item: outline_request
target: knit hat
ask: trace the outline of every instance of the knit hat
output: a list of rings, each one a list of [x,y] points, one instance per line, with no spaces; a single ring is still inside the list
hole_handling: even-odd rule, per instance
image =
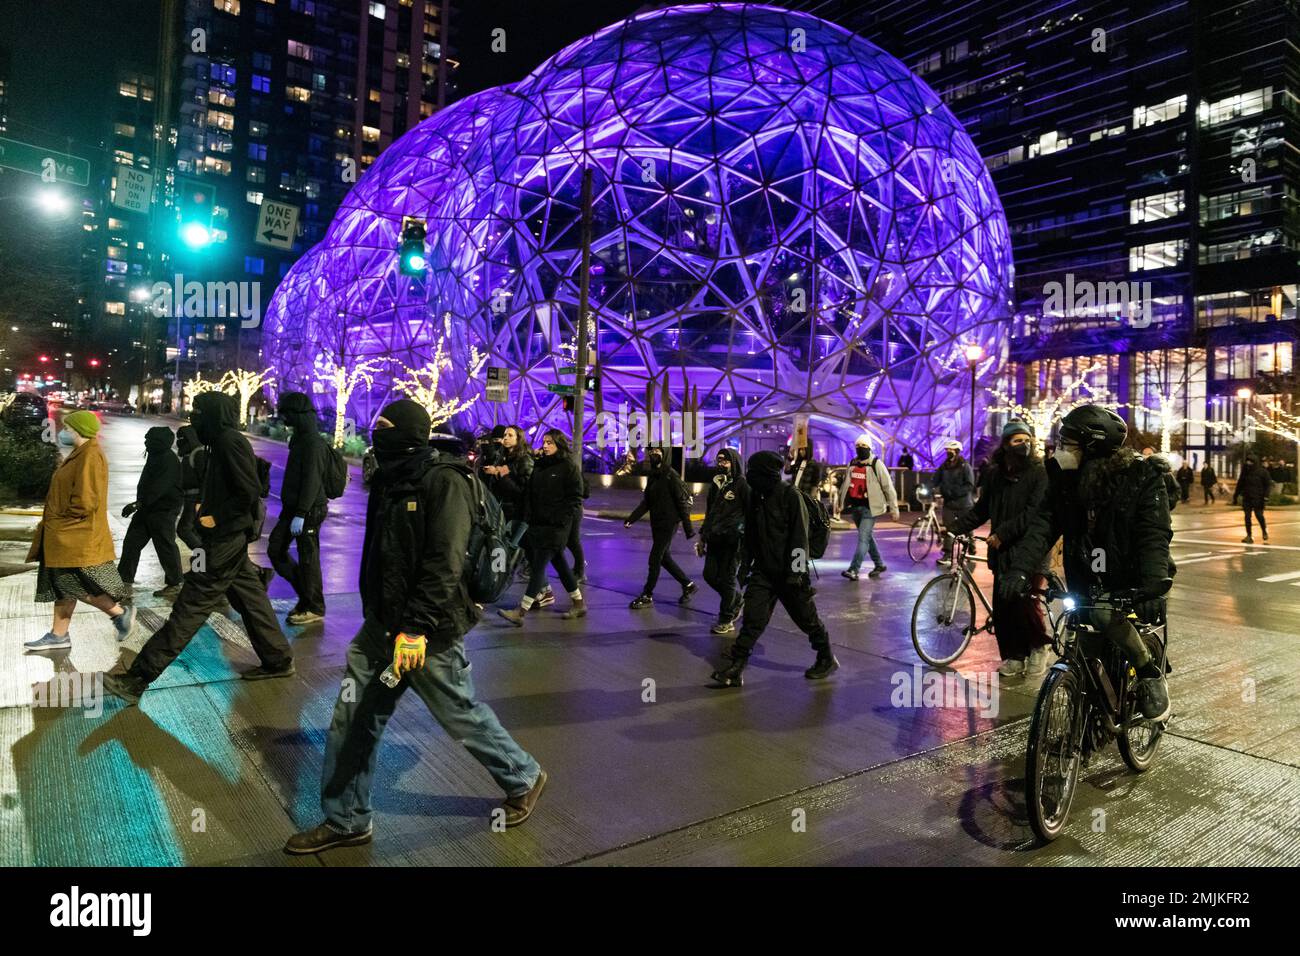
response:
[[[431,419],[424,407],[409,399],[401,399],[384,407],[381,412],[381,417],[391,423],[395,434],[401,435],[404,443],[413,446],[424,446],[428,444],[431,428]]]
[[[489,438],[493,440],[499,440],[505,437],[507,426],[499,424],[492,428]]]
[[[101,426],[99,418],[92,412],[85,410],[78,410],[65,416],[64,425],[84,438],[92,438],[96,436]]]
[[[1018,420],[1014,420],[1007,423],[1003,428],[1001,432],[1001,438],[1004,442],[1017,434],[1024,434],[1033,437],[1032,430],[1023,422]]]

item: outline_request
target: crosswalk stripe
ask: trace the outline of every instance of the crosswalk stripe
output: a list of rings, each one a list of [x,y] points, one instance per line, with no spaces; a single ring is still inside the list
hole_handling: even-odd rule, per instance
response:
[[[1218,554],[1208,557],[1203,557],[1190,560],[1176,561],[1180,567],[1188,564],[1219,560],[1224,560],[1241,556],[1256,556],[1264,552],[1254,552],[1242,550]]]
[[[1257,581],[1264,583],[1275,583],[1292,580],[1300,577],[1300,571],[1294,571],[1257,578]],[[1296,582],[1299,586],[1300,582]]]

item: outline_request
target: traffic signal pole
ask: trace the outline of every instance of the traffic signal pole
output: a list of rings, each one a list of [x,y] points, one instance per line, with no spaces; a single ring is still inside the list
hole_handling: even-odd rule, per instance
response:
[[[592,205],[593,171],[588,166],[583,173],[581,197],[581,262],[580,266],[577,343],[575,363],[573,455],[580,472],[583,466],[583,439],[585,428],[585,392],[587,369],[589,292],[592,233]]]

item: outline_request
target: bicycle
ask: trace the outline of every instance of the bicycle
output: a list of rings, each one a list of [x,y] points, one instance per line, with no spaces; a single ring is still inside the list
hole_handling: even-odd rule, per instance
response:
[[[1136,603],[1160,597],[1168,591],[1173,579],[1167,579],[1159,586],[1144,592],[1132,591],[1091,595],[1089,606],[1078,606],[1063,589],[1049,588],[1049,599],[1066,600],[1066,609],[1053,632],[1054,647],[1062,658],[1050,669],[1039,693],[1030,723],[1025,772],[1026,806],[1031,827],[1039,839],[1049,843],[1062,833],[1074,796],[1081,766],[1086,767],[1090,758],[1115,738],[1123,761],[1136,773],[1143,773],[1151,766],[1168,721],[1152,721],[1142,716],[1136,704],[1137,673],[1121,652],[1092,622],[1091,611],[1100,610],[1127,615]],[[1168,621],[1157,624],[1134,623],[1162,672],[1166,665]]]
[[[907,548],[909,556],[914,563],[924,560],[935,547],[942,533],[940,516],[936,500],[928,486],[923,484],[917,486],[915,493],[917,500],[924,505],[924,511],[912,525],[909,531]]]

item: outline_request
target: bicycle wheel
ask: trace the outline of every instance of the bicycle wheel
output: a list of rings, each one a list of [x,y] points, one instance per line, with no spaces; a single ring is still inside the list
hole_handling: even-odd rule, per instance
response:
[[[1026,758],[1025,784],[1026,807],[1031,828],[1041,841],[1050,842],[1060,835],[1066,821],[1075,792],[1080,765],[1080,755],[1074,739],[1079,723],[1079,711],[1083,704],[1083,692],[1077,675],[1068,667],[1051,670],[1040,690],[1031,720]]]
[[[912,641],[917,652],[923,661],[934,666],[946,665],[957,659],[967,648],[975,630],[975,598],[969,585],[960,575],[953,573],[934,578],[923,587],[914,605],[911,624]]]
[[[933,522],[923,517],[913,523],[909,531],[908,542],[908,553],[913,562],[921,562],[933,549],[937,536],[936,530]]]
[[[1122,759],[1136,773],[1145,772],[1153,762],[1167,722],[1156,722],[1143,717],[1138,710],[1135,691],[1136,679],[1131,676],[1125,682],[1125,694],[1121,709],[1121,731],[1117,738],[1117,743]],[[1144,634],[1143,638],[1157,660],[1163,660],[1162,649],[1153,635]]]

